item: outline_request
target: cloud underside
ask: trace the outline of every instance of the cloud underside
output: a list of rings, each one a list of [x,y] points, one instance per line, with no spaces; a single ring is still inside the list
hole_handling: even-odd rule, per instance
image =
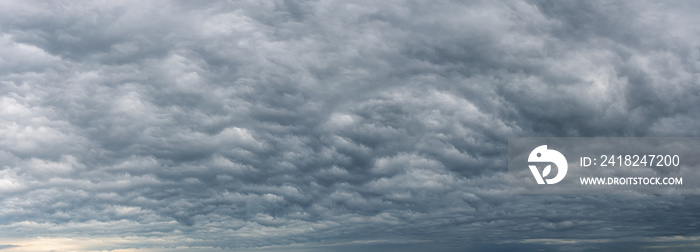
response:
[[[689,195],[509,195],[505,178],[508,136],[699,136],[700,101],[697,3],[615,2],[396,2],[254,1],[201,3],[136,1],[132,2],[0,2],[0,227],[5,251],[56,248],[70,250],[141,249],[187,250],[229,248],[278,251],[436,250],[643,249],[654,250],[697,249],[700,200]]]

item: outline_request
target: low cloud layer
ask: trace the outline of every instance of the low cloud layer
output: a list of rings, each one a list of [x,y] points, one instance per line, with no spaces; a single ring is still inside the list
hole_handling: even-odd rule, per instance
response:
[[[78,2],[9,2],[0,3],[0,225],[0,250],[209,250],[230,249],[269,251],[365,251],[564,250],[677,250],[700,247],[700,200],[689,195],[512,195],[507,191],[507,138],[525,136],[700,136],[699,33],[698,3],[555,1],[500,2],[284,1],[193,2],[185,1]]]

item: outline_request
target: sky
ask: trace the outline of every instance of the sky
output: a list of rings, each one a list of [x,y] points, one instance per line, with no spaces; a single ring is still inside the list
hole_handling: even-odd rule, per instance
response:
[[[619,195],[521,195],[509,193],[506,179],[508,137],[700,137],[700,15],[699,1],[148,1],[0,1],[0,251],[505,251],[697,251],[700,247],[700,196],[635,194]]]

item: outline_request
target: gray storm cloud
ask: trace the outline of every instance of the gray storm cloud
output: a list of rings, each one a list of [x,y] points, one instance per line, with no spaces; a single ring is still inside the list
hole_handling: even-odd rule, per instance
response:
[[[700,107],[698,4],[693,2],[523,1],[490,2],[382,1],[221,1],[31,2],[9,1],[0,3],[0,229],[0,251],[128,249],[206,251],[222,249],[312,251],[366,251],[563,250],[679,250],[698,247],[699,198],[683,195],[509,195],[506,181],[508,136],[699,136]]]

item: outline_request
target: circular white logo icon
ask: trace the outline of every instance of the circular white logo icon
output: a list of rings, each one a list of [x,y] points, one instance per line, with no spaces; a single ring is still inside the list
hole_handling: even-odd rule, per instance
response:
[[[543,170],[541,175],[540,173],[535,165],[528,165],[538,184],[555,184],[561,181],[566,175],[568,168],[568,164],[566,158],[559,152],[555,150],[551,149],[547,149],[547,145],[542,145],[535,148],[529,155],[528,162],[533,163],[554,163],[556,166],[558,171],[556,175],[552,178],[545,179],[551,171],[551,164],[546,166]]]

